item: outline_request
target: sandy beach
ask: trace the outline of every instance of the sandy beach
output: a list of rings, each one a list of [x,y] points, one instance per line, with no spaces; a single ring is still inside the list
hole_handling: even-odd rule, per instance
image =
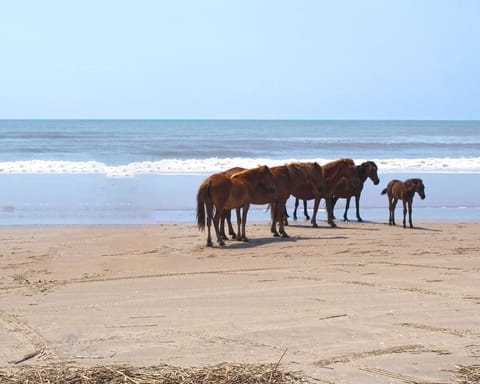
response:
[[[414,219],[415,230],[387,226],[384,222],[356,223],[339,223],[339,228],[312,228],[305,222],[293,222],[288,228],[290,239],[272,238],[267,223],[252,223],[247,226],[250,243],[228,241],[226,247],[206,247],[206,236],[192,224],[169,224],[138,226],[47,226],[5,227],[1,229],[0,261],[0,369],[9,369],[25,356],[35,355],[18,365],[42,365],[61,362],[83,366],[102,364],[131,364],[137,366],[164,364],[187,367],[221,363],[280,363],[282,370],[298,372],[310,381],[324,383],[452,383],[454,366],[478,364],[480,355],[480,222],[423,222]]]

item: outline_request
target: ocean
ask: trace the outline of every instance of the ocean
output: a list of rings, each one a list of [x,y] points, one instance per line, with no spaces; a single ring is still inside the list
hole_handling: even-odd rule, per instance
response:
[[[387,200],[379,192],[393,178],[422,177],[426,186],[427,199],[414,199],[414,220],[480,220],[480,121],[293,121],[261,120],[257,121],[187,120],[0,120],[0,225],[110,224],[152,224],[172,222],[195,223],[195,195],[200,182],[210,174],[235,166],[254,167],[260,164],[278,165],[297,160],[323,163],[343,157],[350,157],[357,163],[372,159],[379,167],[380,185],[375,186],[367,179],[361,202],[363,219],[384,222],[388,219]],[[269,221],[269,215],[262,205],[251,210],[248,220]],[[348,213],[351,220],[355,217],[353,205]],[[341,205],[339,201],[337,216],[341,217]],[[293,201],[289,199],[288,208],[292,207]]]

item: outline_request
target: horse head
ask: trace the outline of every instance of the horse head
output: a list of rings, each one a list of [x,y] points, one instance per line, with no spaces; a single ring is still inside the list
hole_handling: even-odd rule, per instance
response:
[[[424,200],[426,196],[425,193],[425,187],[423,183],[422,179],[410,179],[405,182],[408,185],[410,185],[414,192],[417,192],[421,199]]]
[[[378,185],[380,181],[377,172],[378,172],[378,168],[374,161],[369,161],[363,164],[366,164],[366,171],[367,177],[369,177],[375,185]]]
[[[276,191],[272,172],[268,166],[264,165],[259,167],[260,175],[260,184],[265,188],[268,193],[275,193]]]

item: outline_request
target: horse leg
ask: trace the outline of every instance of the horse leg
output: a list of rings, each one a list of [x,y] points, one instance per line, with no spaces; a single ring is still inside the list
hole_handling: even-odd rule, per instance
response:
[[[346,222],[350,221],[348,219],[347,213],[349,208],[351,197],[348,197],[346,200],[346,202],[344,214],[344,221]],[[336,197],[334,200],[335,203],[336,199],[335,201]]]
[[[395,225],[394,220],[394,198],[389,196],[388,200],[389,206],[389,225]]]
[[[273,202],[271,205],[271,232],[272,232],[274,237],[280,237],[280,235],[277,231],[276,227],[276,223],[278,218],[278,211],[277,213],[278,207],[278,202]]]
[[[277,213],[278,215],[279,213],[280,217],[278,217],[279,227],[279,233],[280,233],[282,237],[289,237],[285,230],[284,225],[283,226],[285,218],[283,216],[286,209],[286,201],[282,201],[282,202],[278,204]],[[281,208],[284,207],[283,209]]]
[[[210,215],[208,216],[207,217],[207,246],[212,247],[213,245],[211,237],[211,228],[212,220]]]
[[[249,241],[246,235],[246,227],[247,215],[249,208],[249,204],[245,204],[243,207],[242,220],[242,239],[244,242],[248,242]]]
[[[238,241],[242,241],[244,234],[242,231],[242,219],[241,208],[239,207],[240,208],[236,208],[237,226],[238,229],[237,234],[238,234],[237,239]]]
[[[333,197],[329,197],[325,199],[327,200],[326,201],[327,217],[328,223],[332,228],[336,228],[337,226],[334,221],[333,218]]]
[[[392,225],[396,226],[395,219],[395,212],[396,206],[398,202],[398,199],[393,198],[392,202],[391,217]]]
[[[225,244],[223,239],[220,233],[219,227],[219,223],[223,213],[223,209],[217,209],[217,210],[213,218],[213,222],[216,234],[217,240],[220,246],[224,246]]]
[[[321,200],[321,198],[315,198],[314,203],[314,207],[312,215],[311,223],[316,229],[318,226],[318,225],[316,221],[316,217],[318,210],[319,204]]]
[[[219,230],[221,235],[224,240],[227,240],[228,238],[225,233],[225,221],[228,214],[228,210],[225,210],[222,215],[221,220],[220,218],[220,223]]]
[[[408,202],[408,206],[409,222],[410,228],[413,228],[412,219],[412,200],[409,200]]]
[[[402,200],[403,208],[403,228],[406,228],[406,216],[407,210],[406,201],[404,200]]]
[[[359,222],[363,222],[363,220],[360,216],[359,210],[360,194],[355,196],[356,209],[356,213],[357,221]]]
[[[231,218],[231,210],[227,210],[226,213],[226,220],[228,225],[229,235],[230,235],[232,239],[234,239],[236,238],[236,234],[232,225]]]
[[[307,200],[303,200],[304,210],[304,215],[306,220],[310,220],[310,216],[308,215],[307,204]]]
[[[295,202],[293,214],[293,217],[296,222],[297,219],[297,210],[299,203],[299,199],[297,198],[296,197]]]
[[[284,208],[284,213],[283,224],[286,226],[288,226],[288,218],[289,216],[287,211],[286,204]]]
[[[211,237],[211,230],[213,211],[213,205],[211,202],[205,203],[205,204],[207,220],[206,219],[207,225],[207,246],[212,247],[213,245]]]
[[[336,218],[334,214],[334,210],[336,203],[337,202],[339,198],[337,197],[333,197],[332,204],[332,211],[333,219],[337,219]],[[344,215],[345,217],[345,214]]]

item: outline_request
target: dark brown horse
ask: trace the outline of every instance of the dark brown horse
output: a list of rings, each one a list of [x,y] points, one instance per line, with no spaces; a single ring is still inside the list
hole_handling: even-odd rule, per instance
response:
[[[326,188],[323,167],[316,163],[303,162],[299,163],[292,163],[282,166],[272,167],[272,171],[277,189],[277,194],[276,199],[271,208],[272,212],[272,221],[271,232],[276,236],[288,237],[284,227],[286,219],[286,202],[291,195],[301,198],[316,198],[325,192]],[[276,230],[276,223],[279,223],[279,231]]]
[[[271,167],[271,169],[276,190],[275,197],[258,195],[252,204],[271,204],[272,219],[271,230],[275,237],[288,237],[284,227],[284,218],[283,214],[286,202],[291,194],[298,196],[316,196],[325,190],[322,166],[315,162],[297,162],[279,166]],[[230,211],[226,211],[225,214],[229,229],[229,233],[234,239],[235,235],[230,219]],[[243,169],[237,167],[223,172],[227,175],[231,175]],[[223,219],[220,227],[221,233],[225,238]],[[276,225],[279,222],[279,229],[277,232]]]
[[[349,208],[351,197],[355,197],[356,209],[356,213],[357,221],[362,222],[362,218],[360,217],[359,208],[360,197],[362,192],[365,181],[369,178],[371,179],[374,185],[378,185],[380,181],[377,174],[378,168],[374,161],[368,161],[361,164],[355,167],[360,180],[360,184],[356,187],[350,187],[343,190],[338,191],[339,194],[335,194],[333,202],[333,210],[335,205],[339,198],[346,198],[346,202],[344,214],[344,220],[348,221],[347,213]]]
[[[379,180],[377,172],[379,167],[372,161],[368,161],[356,166],[356,171],[360,181],[357,187],[355,187],[351,184],[340,183],[336,189],[333,200],[333,210],[339,198],[347,198],[344,216],[344,220],[348,222],[347,212],[349,208],[351,197],[355,196],[357,221],[361,222],[363,221],[359,213],[359,202],[361,193],[365,182],[367,178],[370,178],[375,185],[379,185]],[[305,218],[308,220],[310,219],[307,208],[307,200],[303,200],[303,205]],[[297,220],[297,211],[299,203],[299,199],[296,199],[293,214],[294,220]]]
[[[404,182],[397,180],[390,181],[385,189],[380,193],[383,195],[388,194],[389,210],[389,225],[396,225],[394,216],[396,205],[398,200],[402,200],[403,206],[403,227],[406,228],[406,219],[407,207],[408,205],[409,222],[410,228],[413,228],[412,219],[412,203],[415,192],[418,193],[422,200],[425,199],[425,187],[422,180],[418,178],[409,179]]]
[[[328,224],[332,227],[336,227],[333,215],[333,198],[341,192],[350,188],[356,188],[360,183],[353,160],[349,158],[342,158],[322,165],[326,187],[325,194],[315,197],[314,208],[311,222],[314,227],[318,227],[316,220],[319,205],[321,198],[325,198],[326,202],[327,218]]]
[[[197,193],[197,223],[200,230],[204,230],[206,223],[208,228],[207,246],[212,246],[211,233],[211,222],[213,221],[218,243],[223,246],[225,244],[220,234],[219,227],[219,222],[225,210],[230,209],[237,209],[238,236],[239,240],[248,241],[245,230],[247,215],[250,205],[257,197],[257,193],[268,194],[275,194],[275,190],[272,173],[269,167],[265,166],[258,167],[237,173],[230,177],[222,173],[218,173],[210,176],[201,184]],[[240,217],[240,208],[243,211]]]

